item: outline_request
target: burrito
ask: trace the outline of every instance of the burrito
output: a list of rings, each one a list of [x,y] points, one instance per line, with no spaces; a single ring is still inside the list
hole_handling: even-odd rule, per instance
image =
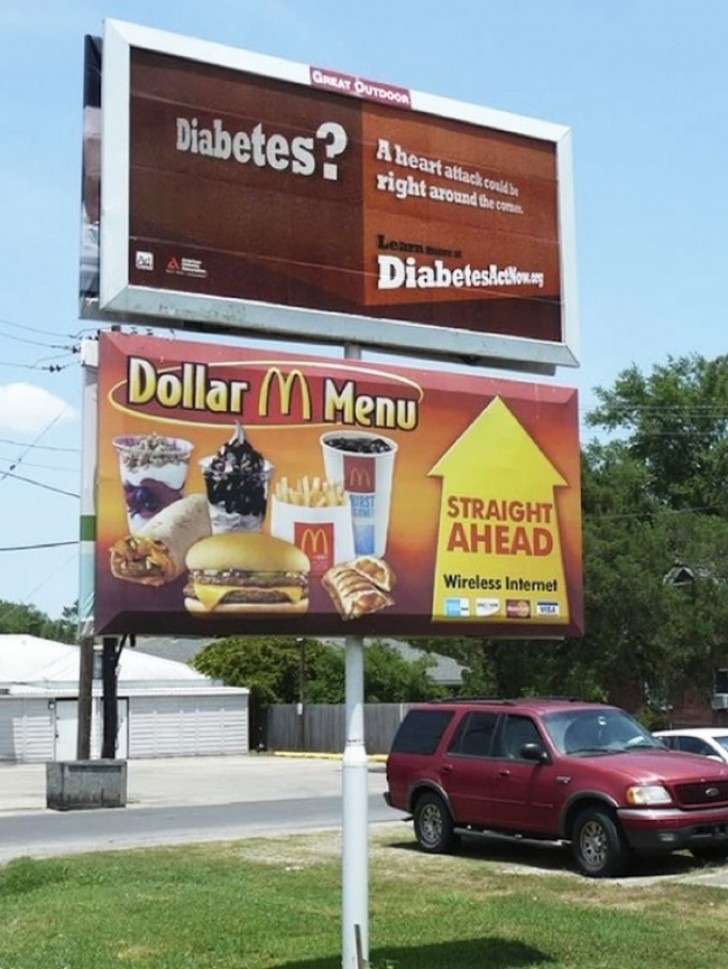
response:
[[[194,494],[177,500],[163,509],[146,523],[138,532],[114,543],[110,550],[110,562],[111,572],[116,578],[149,586],[160,586],[176,579],[186,572],[185,557],[192,545],[211,534],[211,526],[206,496],[202,494]]]

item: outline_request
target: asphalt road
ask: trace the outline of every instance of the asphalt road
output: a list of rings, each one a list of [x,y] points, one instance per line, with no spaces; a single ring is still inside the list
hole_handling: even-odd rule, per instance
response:
[[[208,805],[191,805],[130,809],[119,808],[84,811],[15,814],[0,818],[0,863],[22,856],[39,857],[80,852],[192,842],[236,840],[257,835],[269,835],[339,828],[341,824],[341,798],[326,796],[301,799],[272,800]],[[369,796],[369,824],[398,819],[402,815],[388,808],[380,796]]]
[[[252,754],[247,756],[128,760],[127,807],[59,812],[46,808],[45,765],[0,765],[0,864],[21,856],[42,857],[79,852],[238,839],[321,830],[340,830],[342,818],[342,766],[339,758],[327,759]],[[562,873],[573,871],[564,850],[540,844],[492,838],[472,843],[463,855],[484,858],[527,873],[555,871]],[[702,867],[683,852],[669,860],[647,861],[620,881],[633,887],[666,879],[728,889],[728,865]],[[382,796],[387,787],[382,763],[371,763],[368,772],[368,820],[370,825],[399,824],[403,842],[413,843],[412,826],[403,824],[404,814],[387,807]]]
[[[77,852],[243,838],[247,837],[341,828],[342,772],[340,760],[251,756],[241,757],[128,761],[127,807],[60,812],[45,807],[45,765],[0,765],[0,863],[22,856],[39,857]],[[405,816],[387,807],[382,796],[386,783],[381,765],[371,765],[368,774],[368,818],[370,824],[395,821]]]

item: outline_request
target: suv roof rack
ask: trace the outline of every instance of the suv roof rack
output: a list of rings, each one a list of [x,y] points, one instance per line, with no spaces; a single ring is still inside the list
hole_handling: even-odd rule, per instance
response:
[[[581,697],[565,696],[531,696],[516,698],[508,698],[480,696],[466,697],[459,696],[454,698],[439,698],[426,701],[431,704],[449,704],[480,703],[497,704],[513,706],[523,703],[550,701],[573,703],[590,702],[601,702],[599,701],[584,701]]]
[[[439,698],[426,701],[432,704],[451,704],[480,703],[511,705],[515,705],[516,700],[493,697],[488,697],[479,696],[475,697],[460,697],[448,699],[446,698]]]

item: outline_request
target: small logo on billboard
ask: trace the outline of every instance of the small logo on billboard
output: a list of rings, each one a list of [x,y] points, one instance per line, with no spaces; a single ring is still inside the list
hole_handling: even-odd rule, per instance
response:
[[[333,563],[333,550],[334,546],[333,523],[329,522],[315,524],[296,522],[294,528],[294,542],[308,557],[311,564],[311,573],[316,574],[322,574],[328,570]]]
[[[376,464],[370,456],[360,457],[345,453],[343,461],[344,479],[346,489],[351,493],[362,494],[374,493],[376,489]]]
[[[470,601],[466,598],[459,598],[452,597],[444,599],[444,613],[445,617],[466,617],[470,615]]]
[[[174,256],[168,260],[165,271],[169,274],[202,278],[208,277],[208,271],[204,268],[201,260],[184,257],[180,259]]]
[[[538,601],[536,604],[536,614],[542,616],[560,616],[560,607],[558,602],[552,601]]]
[[[479,617],[485,617],[497,614],[500,610],[500,600],[496,598],[476,598],[475,603],[475,614]]]
[[[136,251],[135,256],[135,267],[140,270],[149,271],[154,271],[154,254],[147,251]]]
[[[412,100],[410,90],[379,82],[371,81],[363,78],[334,71],[310,66],[310,82],[313,87],[402,108],[412,108]]]
[[[521,599],[506,599],[506,616],[509,618],[526,619],[531,617],[531,606],[529,601]]]

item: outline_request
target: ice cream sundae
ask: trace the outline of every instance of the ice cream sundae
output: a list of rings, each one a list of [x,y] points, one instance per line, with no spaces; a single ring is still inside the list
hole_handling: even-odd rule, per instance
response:
[[[205,482],[213,533],[236,531],[260,531],[267,511],[268,487],[274,467],[246,440],[243,427],[236,423],[236,429],[229,441],[220,447],[215,455],[201,459],[200,464]]]
[[[126,506],[129,531],[133,534],[160,511],[182,497],[193,446],[191,442],[178,438],[169,438],[152,433],[148,435],[116,437],[113,442],[119,457],[120,474]]]

